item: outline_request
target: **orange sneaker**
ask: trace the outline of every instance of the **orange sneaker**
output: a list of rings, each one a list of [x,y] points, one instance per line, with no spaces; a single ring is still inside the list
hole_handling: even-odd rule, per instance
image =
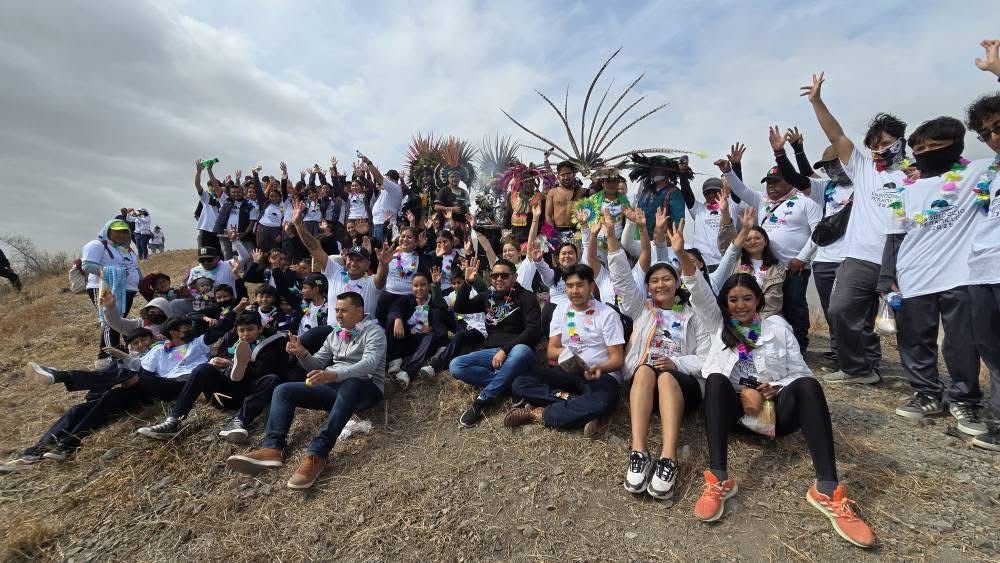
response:
[[[712,522],[718,520],[724,512],[725,501],[737,494],[738,488],[734,480],[730,479],[720,482],[710,470],[704,470],[705,486],[703,493],[696,503],[694,509],[694,513],[697,518],[705,522]]]
[[[306,454],[298,468],[287,483],[288,487],[294,489],[306,489],[311,487],[325,467],[327,460],[312,454]]]
[[[809,503],[829,518],[836,532],[842,537],[858,547],[867,548],[873,545],[875,538],[871,528],[854,512],[855,502],[847,498],[845,489],[842,484],[838,485],[833,494],[833,499],[817,491],[815,482],[807,492],[806,498]]]

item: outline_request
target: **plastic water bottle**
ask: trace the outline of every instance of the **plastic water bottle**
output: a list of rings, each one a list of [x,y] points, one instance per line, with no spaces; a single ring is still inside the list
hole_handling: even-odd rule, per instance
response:
[[[216,158],[205,159],[201,161],[201,165],[206,168],[215,164],[219,162],[219,160],[216,156]]]

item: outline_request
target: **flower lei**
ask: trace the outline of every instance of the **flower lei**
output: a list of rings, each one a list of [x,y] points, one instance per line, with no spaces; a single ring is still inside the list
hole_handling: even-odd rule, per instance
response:
[[[417,304],[414,313],[415,321],[414,328],[418,330],[422,329],[424,325],[428,324],[429,316],[429,303],[423,305]]]
[[[416,253],[411,253],[411,258],[407,267],[404,267],[402,260],[402,252],[397,252],[394,256],[395,267],[398,271],[401,278],[405,279],[410,277],[416,272],[418,264],[418,258]]]
[[[705,206],[706,209],[713,214],[717,214],[720,208],[720,204],[716,201],[714,202],[706,203]]]
[[[354,338],[358,335],[360,331],[359,325],[352,329],[347,329],[335,324],[333,332],[337,335],[338,339],[345,342],[349,341]]]
[[[736,273],[744,273],[754,275],[756,274],[753,270],[752,265],[745,264],[741,262],[737,269]],[[768,267],[762,263],[759,270],[762,274],[766,274]]]
[[[356,280],[351,280],[346,269],[341,269],[341,279],[343,286],[344,284],[345,291],[353,291],[361,294],[362,282],[368,277],[367,274]]]
[[[928,209],[915,213],[911,219],[915,224],[922,225],[945,209],[954,205],[954,201],[957,196],[958,183],[963,179],[963,173],[971,162],[967,159],[960,157],[959,161],[952,166],[950,170],[942,175],[943,182],[939,198],[933,201]],[[990,185],[997,174],[998,168],[998,163],[996,159],[980,177],[979,181],[972,187],[972,191],[975,195],[974,205],[986,212],[990,203]],[[903,207],[902,196],[898,195],[896,200],[890,204],[897,222],[906,222],[906,213]],[[913,184],[917,181],[908,177],[902,181],[905,187]],[[897,194],[902,194],[907,188],[899,186],[896,190]],[[904,160],[902,164],[904,169],[909,168],[910,160]]]
[[[579,344],[581,340],[576,327],[575,317],[577,312],[570,307],[567,311],[567,329],[566,333],[570,342],[572,343]],[[592,298],[588,303],[587,308],[584,314],[589,316],[594,314],[594,301]]]
[[[752,350],[757,347],[757,342],[761,334],[761,317],[758,312],[754,317],[749,327],[743,326],[740,322],[735,319],[730,319],[730,323],[737,333],[741,341],[737,347],[740,361],[752,360]]]

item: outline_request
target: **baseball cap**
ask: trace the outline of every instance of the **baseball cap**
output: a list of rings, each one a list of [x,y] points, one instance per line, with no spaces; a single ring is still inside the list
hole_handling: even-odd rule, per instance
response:
[[[820,160],[813,164],[813,168],[818,169],[824,167],[826,164],[839,158],[836,150],[833,145],[829,145],[824,151],[822,155]]]
[[[362,246],[354,246],[349,248],[347,254],[352,255],[358,256],[366,260],[371,260],[371,257],[368,251]]]
[[[218,253],[214,247],[199,247],[198,258],[200,260],[204,258],[218,258]]]
[[[779,167],[775,166],[770,168],[765,176],[761,181],[761,183],[765,183],[770,180],[778,180],[787,181],[783,176],[780,171]]]
[[[721,191],[722,187],[722,182],[720,178],[714,177],[709,177],[703,184],[702,189],[703,193],[711,191]]]
[[[122,220],[113,220],[108,226],[108,230],[131,231],[130,227],[129,227],[128,223]]]

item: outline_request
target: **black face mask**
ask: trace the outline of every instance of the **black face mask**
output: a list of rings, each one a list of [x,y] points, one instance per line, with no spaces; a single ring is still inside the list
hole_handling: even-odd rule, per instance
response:
[[[964,140],[958,140],[952,144],[938,149],[930,150],[914,156],[915,161],[915,165],[921,173],[921,177],[927,178],[940,175],[949,170],[954,164],[958,162],[964,149]]]
[[[887,148],[878,153],[886,168],[894,168],[905,158],[905,144],[904,139],[900,138]]]

